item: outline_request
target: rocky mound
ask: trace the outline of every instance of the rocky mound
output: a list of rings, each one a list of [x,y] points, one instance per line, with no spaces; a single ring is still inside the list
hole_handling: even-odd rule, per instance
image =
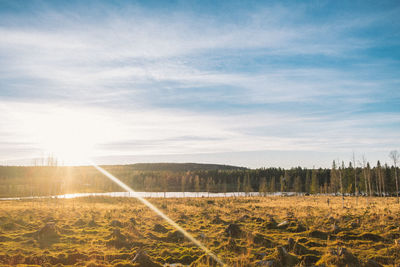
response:
[[[116,248],[129,247],[130,245],[126,236],[121,233],[120,229],[113,229],[113,233],[107,238],[110,238],[106,243],[107,246],[112,246]]]
[[[176,243],[185,241],[184,240],[184,234],[179,231],[173,231],[175,232],[171,232],[163,239],[167,242]]]
[[[162,225],[160,224],[155,224],[153,228],[153,231],[161,233],[167,233],[168,231],[169,230]]]
[[[319,266],[347,266],[352,267],[361,266],[361,263],[357,257],[356,257],[345,248],[343,247],[338,247],[335,249],[330,249],[328,253],[322,256],[320,260],[318,261],[316,265]]]
[[[47,224],[36,232],[36,238],[41,245],[49,245],[52,243],[58,242],[59,241],[60,235],[56,227],[55,223],[47,223]]]
[[[287,252],[287,250],[283,247],[277,247],[274,253],[265,258],[265,265],[263,266],[285,267],[295,266],[299,261],[299,259],[295,256]]]
[[[259,233],[257,233],[253,238],[253,243],[258,245],[262,245],[264,247],[270,248],[274,247],[275,244],[265,236]]]
[[[135,266],[142,267],[159,267],[163,266],[155,262],[143,251],[139,251],[135,256],[132,261],[135,265]]]
[[[230,224],[228,226],[225,230],[225,234],[230,237],[234,238],[238,238],[242,235],[242,231],[239,225],[234,223]]]
[[[264,227],[267,229],[276,229],[278,224],[277,223],[273,217],[269,216],[268,216],[264,223]]]
[[[111,221],[110,226],[115,227],[123,227],[123,225],[120,221],[116,220],[112,220],[114,221]]]

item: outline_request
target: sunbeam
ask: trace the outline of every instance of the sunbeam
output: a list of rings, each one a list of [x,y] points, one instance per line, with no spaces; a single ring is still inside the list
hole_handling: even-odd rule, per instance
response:
[[[204,251],[208,255],[221,265],[224,266],[226,265],[218,258],[216,254],[211,251],[202,244],[190,234],[181,227],[170,218],[161,211],[147,200],[137,195],[135,190],[134,190],[120,180],[116,177],[99,166],[93,163],[90,164],[103,174],[122,188],[127,191],[133,194],[133,196],[144,204],[180,232],[193,243]]]

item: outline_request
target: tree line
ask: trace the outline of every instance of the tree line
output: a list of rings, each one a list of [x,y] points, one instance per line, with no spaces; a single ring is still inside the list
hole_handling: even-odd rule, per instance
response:
[[[332,168],[314,168],[310,169],[298,167],[289,169],[279,168],[273,168],[247,169],[243,168],[213,169],[207,169],[203,170],[198,168],[189,171],[164,169],[152,170],[148,167],[144,170],[135,169],[132,165],[118,165],[102,166],[107,170],[137,191],[172,192],[257,192],[264,194],[275,192],[291,192],[311,194],[324,194],[378,196],[398,196],[399,190],[398,164],[399,156],[397,152],[391,152],[392,164],[381,164],[379,160],[374,167],[364,158],[360,161],[351,161],[347,163],[343,161],[332,161]],[[52,195],[81,192],[103,192],[122,191],[119,187],[110,181],[91,166],[81,166],[71,167],[51,165],[49,166],[0,166],[0,197],[33,196]]]

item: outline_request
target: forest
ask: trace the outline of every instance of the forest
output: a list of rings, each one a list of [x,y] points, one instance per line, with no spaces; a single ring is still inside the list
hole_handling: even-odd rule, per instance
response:
[[[250,169],[239,167],[212,164],[176,163],[168,163],[116,165],[101,166],[120,179],[129,186],[138,191],[167,192],[259,192],[263,194],[274,192],[292,192],[310,194],[332,194],[380,196],[396,196],[398,191],[398,178],[399,168],[378,162],[373,167],[365,161],[358,166],[351,162],[347,163],[334,161],[331,168],[310,169],[298,167],[289,169],[279,168],[268,168]],[[0,166],[0,197],[46,196],[70,193],[101,192],[121,191],[121,189],[91,166],[57,166],[54,161],[49,161],[45,166]]]

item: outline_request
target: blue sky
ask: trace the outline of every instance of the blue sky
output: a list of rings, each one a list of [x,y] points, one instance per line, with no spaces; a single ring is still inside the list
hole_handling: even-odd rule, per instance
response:
[[[113,1],[0,1],[0,155],[0,164],[28,164],[34,158],[51,153],[89,155],[100,163],[156,162],[160,161],[225,163],[251,167],[331,166],[332,160],[350,161],[353,151],[360,160],[362,155],[375,164],[377,158],[387,162],[389,150],[399,149],[400,111],[400,3],[394,1]]]

